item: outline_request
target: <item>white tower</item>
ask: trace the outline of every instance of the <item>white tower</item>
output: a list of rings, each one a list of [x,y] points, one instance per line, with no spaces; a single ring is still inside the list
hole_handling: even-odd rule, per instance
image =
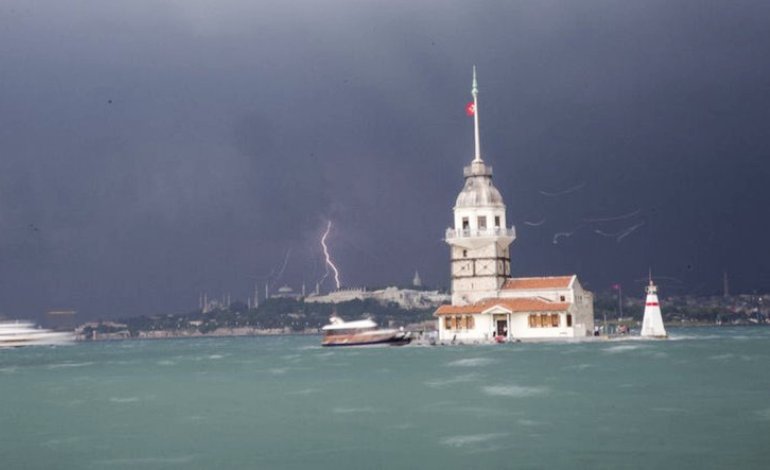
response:
[[[466,305],[485,298],[497,297],[500,289],[505,281],[510,275],[510,262],[509,245],[515,240],[515,227],[506,227],[506,211],[501,194],[492,183],[492,168],[484,163],[480,154],[478,92],[475,67],[474,66],[472,84],[475,148],[475,155],[470,165],[464,168],[465,184],[457,198],[454,208],[454,228],[447,229],[445,241],[450,245],[451,257],[452,305]]]
[[[646,289],[647,294],[641,332],[641,337],[666,338],[667,334],[663,323],[661,311],[657,294],[657,287],[653,282],[650,275],[649,284]]]

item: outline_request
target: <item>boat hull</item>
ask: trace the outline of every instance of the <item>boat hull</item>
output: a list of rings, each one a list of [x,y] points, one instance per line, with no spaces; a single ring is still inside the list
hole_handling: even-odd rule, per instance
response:
[[[325,337],[322,343],[323,347],[342,347],[386,345],[391,346],[401,346],[411,343],[411,337],[404,335],[358,335],[352,334],[350,335],[335,335]]]

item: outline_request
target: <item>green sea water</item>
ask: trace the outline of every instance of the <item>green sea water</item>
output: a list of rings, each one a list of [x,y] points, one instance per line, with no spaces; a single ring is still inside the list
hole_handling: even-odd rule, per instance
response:
[[[319,337],[263,337],[107,342],[64,347],[0,350],[0,469],[221,469],[344,468],[531,469],[578,468],[637,469],[770,468],[770,328],[675,329],[669,341],[614,341],[442,347],[389,347],[362,349],[321,349]]]

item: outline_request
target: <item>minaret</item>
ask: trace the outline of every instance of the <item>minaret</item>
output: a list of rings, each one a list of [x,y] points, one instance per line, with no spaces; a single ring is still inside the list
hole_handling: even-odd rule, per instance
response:
[[[416,270],[413,278],[412,283],[413,286],[418,288],[422,287],[422,281],[418,271]]]
[[[723,271],[723,297],[727,298],[730,294],[729,293],[729,284],[728,275],[727,271]]]
[[[666,338],[667,334],[663,323],[661,311],[657,294],[657,286],[654,284],[650,273],[649,284],[646,289],[647,294],[641,332],[641,337]]]
[[[465,184],[457,198],[454,208],[454,228],[447,229],[445,241],[450,245],[451,257],[452,305],[464,305],[476,302],[484,298],[497,297],[504,282],[510,275],[510,264],[509,245],[515,240],[515,227],[506,227],[506,209],[501,195],[492,182],[492,168],[484,163],[480,150],[478,92],[475,66],[473,67],[472,93],[473,101],[472,107],[468,108],[474,117],[475,154],[471,163],[463,169]]]
[[[254,291],[253,304],[253,308],[256,309],[259,307],[259,300],[258,285],[255,281]]]

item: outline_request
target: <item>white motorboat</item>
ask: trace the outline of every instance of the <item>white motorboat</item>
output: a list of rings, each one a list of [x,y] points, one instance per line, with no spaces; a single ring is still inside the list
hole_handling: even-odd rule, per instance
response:
[[[411,340],[411,334],[402,330],[390,329],[379,329],[376,323],[369,319],[346,322],[334,315],[330,320],[330,324],[323,327],[324,335],[322,346],[357,346],[380,345],[403,345],[408,344]]]
[[[70,332],[57,332],[37,327],[34,323],[23,321],[8,321],[4,322],[0,322],[0,348],[6,348],[28,346],[65,345],[74,343],[75,339],[74,333]]]

